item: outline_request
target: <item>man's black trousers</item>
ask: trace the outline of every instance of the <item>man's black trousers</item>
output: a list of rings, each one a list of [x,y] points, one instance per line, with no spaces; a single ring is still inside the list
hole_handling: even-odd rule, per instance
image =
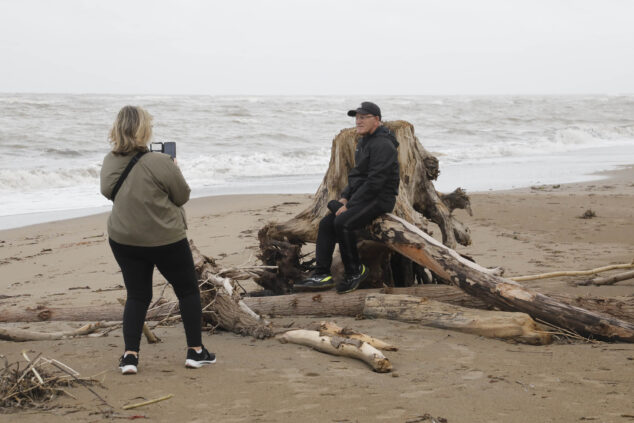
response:
[[[357,239],[355,231],[367,225],[378,216],[386,212],[383,207],[379,207],[377,200],[370,203],[355,205],[336,217],[332,212],[328,214],[320,221],[316,249],[316,274],[329,274],[336,242],[338,243],[346,275],[357,274],[360,264],[357,248]]]

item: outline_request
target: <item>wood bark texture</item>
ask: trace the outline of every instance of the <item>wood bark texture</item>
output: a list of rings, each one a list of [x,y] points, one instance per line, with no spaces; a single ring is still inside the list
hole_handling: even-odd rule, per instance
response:
[[[445,282],[459,287],[469,294],[477,297],[503,310],[524,312],[534,318],[578,333],[585,336],[630,342],[634,342],[634,324],[620,320],[605,314],[601,314],[563,303],[545,295],[529,289],[512,280],[506,279],[462,257],[455,251],[445,246],[415,226],[392,214],[374,220],[370,232],[376,240],[382,242],[401,254],[429,269]]]
[[[381,318],[419,324],[423,326],[452,330],[488,337],[536,345],[544,345],[552,342],[552,337],[544,328],[540,328],[532,318],[525,313],[494,311],[487,311],[465,308],[423,298],[404,295],[371,294],[366,297],[363,315],[372,318]]]
[[[219,326],[223,329],[244,335],[249,335],[259,339],[271,337],[274,333],[271,324],[263,319],[243,302],[241,296],[235,289],[234,284],[230,279],[217,276],[218,269],[213,259],[203,256],[190,239],[190,245],[194,261],[194,265],[198,276],[201,292],[201,304],[203,304],[203,319],[214,326]]]
[[[398,348],[388,343],[368,335],[359,332],[349,328],[342,328],[332,322],[321,321],[319,328],[319,331],[321,335],[335,336],[358,340],[367,343],[377,349],[387,351],[397,351]]]

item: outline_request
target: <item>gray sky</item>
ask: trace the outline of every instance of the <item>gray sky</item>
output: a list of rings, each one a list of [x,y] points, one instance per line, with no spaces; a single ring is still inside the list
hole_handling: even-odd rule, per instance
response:
[[[634,1],[628,0],[417,0],[178,0],[106,0],[0,0],[0,92],[106,93],[143,94],[274,94],[413,95],[436,94],[519,94],[634,93]]]

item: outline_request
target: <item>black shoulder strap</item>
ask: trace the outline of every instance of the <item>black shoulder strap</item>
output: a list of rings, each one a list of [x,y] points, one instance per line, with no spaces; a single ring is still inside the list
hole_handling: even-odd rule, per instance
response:
[[[132,158],[124,170],[112,191],[111,199],[114,203],[115,197],[121,186],[133,167],[139,160],[147,151],[140,151]]]

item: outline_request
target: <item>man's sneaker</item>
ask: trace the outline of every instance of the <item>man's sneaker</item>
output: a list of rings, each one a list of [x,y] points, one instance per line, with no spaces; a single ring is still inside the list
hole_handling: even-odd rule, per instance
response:
[[[335,286],[334,280],[330,274],[315,274],[298,283],[294,284],[294,289],[297,291],[313,291],[324,290],[329,289]]]
[[[202,350],[199,354],[193,349],[189,348],[187,352],[187,356],[185,364],[186,368],[199,368],[204,365],[216,363],[216,358],[214,353],[209,353],[203,345]]]
[[[123,375],[135,374],[137,373],[138,357],[133,354],[125,354],[120,358],[119,367]]]
[[[337,286],[337,293],[342,294],[354,291],[359,287],[360,283],[366,279],[369,275],[369,271],[365,265],[360,264],[358,273],[351,275],[347,275]]]

